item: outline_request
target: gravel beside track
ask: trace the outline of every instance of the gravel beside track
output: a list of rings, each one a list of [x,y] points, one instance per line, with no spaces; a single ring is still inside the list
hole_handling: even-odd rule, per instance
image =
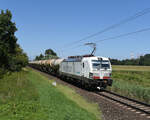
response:
[[[39,72],[50,79],[52,79],[56,81],[56,82],[67,86],[73,88],[76,92],[82,96],[87,100],[91,102],[98,103],[101,111],[102,113],[102,119],[105,120],[150,120],[150,116],[147,116],[147,115],[128,107],[113,101],[106,98],[102,96],[100,96],[93,92],[90,92],[86,90],[79,88],[64,81],[63,81],[56,77],[52,76],[48,74],[35,69],[34,70]]]
[[[105,90],[102,92],[96,92],[98,95],[103,96],[107,98],[113,100],[111,101],[115,101],[122,104],[132,108],[136,110],[141,111],[143,113],[147,114],[147,116],[150,115],[150,105],[136,100],[128,98],[129,97],[122,96],[118,94]]]

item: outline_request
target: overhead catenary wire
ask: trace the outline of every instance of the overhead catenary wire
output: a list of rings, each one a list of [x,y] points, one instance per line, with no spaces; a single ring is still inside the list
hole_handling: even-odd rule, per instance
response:
[[[117,36],[111,37],[104,39],[95,41],[96,43],[108,40],[115,39],[122,37],[124,37],[138,33],[149,31],[150,31],[150,28],[146,28],[144,29],[143,29],[136,31],[123,34]]]
[[[88,39],[96,36],[103,33],[115,28],[119,27],[121,25],[133,20],[137,19],[137,18],[142,16],[150,12],[150,8],[147,8],[143,10],[139,12],[138,12],[132,16],[129,17],[123,20],[122,20],[118,23],[117,23],[105,28],[102,30],[93,34],[87,36],[79,40],[73,42],[66,45],[65,44],[65,48],[68,46],[69,47],[73,45],[75,45],[75,44]]]
[[[121,34],[119,35],[106,38],[100,40],[94,41],[93,42],[97,44],[97,43],[102,42],[108,40],[117,39],[123,37],[129,36],[132,35],[143,32],[150,31],[150,27],[148,28],[146,28],[138,30],[133,32],[129,32],[124,34]],[[86,45],[81,44],[83,45],[79,45],[72,48],[73,49],[78,48]]]

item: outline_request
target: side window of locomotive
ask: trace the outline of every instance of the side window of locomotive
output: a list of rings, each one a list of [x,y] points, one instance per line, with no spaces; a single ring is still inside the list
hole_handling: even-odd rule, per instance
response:
[[[83,64],[83,69],[84,67],[84,62]]]

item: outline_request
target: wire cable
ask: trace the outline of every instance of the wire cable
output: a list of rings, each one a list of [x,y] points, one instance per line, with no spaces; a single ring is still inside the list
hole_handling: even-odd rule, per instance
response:
[[[95,41],[94,42],[94,43],[98,44],[96,43],[102,42],[108,40],[117,39],[123,37],[129,36],[135,34],[143,32],[150,31],[150,27],[148,28],[141,29],[136,31],[123,34],[121,34],[117,36],[110,37],[103,39]],[[72,48],[73,49],[78,48],[86,45],[79,45]]]
[[[111,37],[104,39],[95,41],[96,43],[108,40],[115,39],[122,37],[124,37],[132,35],[138,33],[145,32],[150,30],[150,28],[144,28],[146,29],[142,29],[134,32],[131,32],[123,34],[117,36]]]
[[[69,47],[75,44],[88,39],[96,36],[103,33],[115,28],[120,27],[118,26],[122,26],[121,25],[133,20],[137,19],[137,18],[149,13],[150,12],[150,8],[146,8],[148,9],[145,9],[135,14],[134,15],[127,18],[123,20],[118,23],[112,25],[108,27],[107,27],[104,29],[100,31],[85,37],[81,39],[68,44],[69,45],[65,45],[65,47],[68,46]]]

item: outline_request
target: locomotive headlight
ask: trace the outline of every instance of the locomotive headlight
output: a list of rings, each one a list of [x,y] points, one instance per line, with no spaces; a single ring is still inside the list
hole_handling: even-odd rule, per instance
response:
[[[90,72],[89,74],[89,78],[93,78],[93,73]]]
[[[105,83],[107,83],[107,80],[102,81]]]

